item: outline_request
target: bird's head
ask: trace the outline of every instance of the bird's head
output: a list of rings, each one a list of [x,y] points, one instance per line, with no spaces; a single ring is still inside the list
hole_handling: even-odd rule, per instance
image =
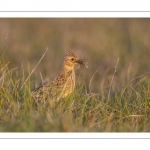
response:
[[[86,66],[87,68],[87,61],[85,59],[81,59],[72,51],[68,51],[66,54],[63,65],[64,68],[65,66],[65,69],[72,70],[74,69],[76,65],[82,66]]]

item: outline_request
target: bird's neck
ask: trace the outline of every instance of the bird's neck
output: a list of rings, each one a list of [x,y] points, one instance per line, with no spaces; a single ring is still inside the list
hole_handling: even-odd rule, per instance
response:
[[[61,70],[61,74],[62,73],[66,75],[68,74],[72,74],[73,73],[74,75],[74,68],[72,69],[68,67],[64,66],[63,66]]]
[[[70,72],[74,71],[74,67],[69,66],[65,65],[63,66],[62,67],[62,71],[66,72]]]

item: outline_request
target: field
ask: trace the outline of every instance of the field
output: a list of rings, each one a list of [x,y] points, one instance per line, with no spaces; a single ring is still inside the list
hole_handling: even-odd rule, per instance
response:
[[[150,132],[150,41],[150,19],[116,18],[47,18],[40,19],[26,18],[10,18],[2,19],[1,17],[0,22],[0,110],[0,131],[3,132]],[[69,96],[51,106],[49,101],[44,101],[35,103],[30,94],[31,90],[38,86],[43,82],[55,76],[60,70],[65,53],[71,49],[82,58],[88,59],[88,69],[84,68],[76,69],[76,88]],[[47,48],[48,49],[45,55],[44,54]]]

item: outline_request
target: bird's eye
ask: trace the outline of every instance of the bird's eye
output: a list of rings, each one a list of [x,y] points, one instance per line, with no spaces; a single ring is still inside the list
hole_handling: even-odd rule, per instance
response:
[[[71,61],[74,61],[74,58],[71,58]]]

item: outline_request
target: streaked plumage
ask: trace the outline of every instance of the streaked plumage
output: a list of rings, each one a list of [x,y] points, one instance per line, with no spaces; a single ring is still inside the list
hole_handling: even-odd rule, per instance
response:
[[[58,75],[54,78],[49,81],[44,83],[44,84],[37,88],[32,91],[31,93],[35,100],[47,99],[58,100],[61,98],[63,98],[70,94],[74,89],[75,85],[75,74],[74,69],[76,65],[83,66],[85,65],[87,68],[87,64],[85,59],[79,59],[77,55],[73,52],[69,50],[65,57],[63,63],[62,68]]]

